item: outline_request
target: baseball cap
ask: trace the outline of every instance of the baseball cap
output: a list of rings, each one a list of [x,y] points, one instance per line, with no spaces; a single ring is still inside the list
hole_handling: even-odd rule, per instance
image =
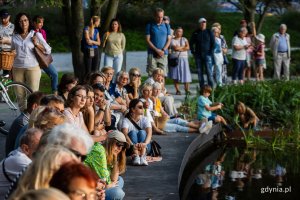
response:
[[[125,135],[121,132],[117,130],[111,130],[113,131],[109,131],[108,134],[107,132],[108,138],[113,139],[115,139],[120,142],[124,142],[127,149],[128,147],[129,149],[129,145],[126,140]]]
[[[205,22],[206,22],[206,19],[204,18],[200,18],[198,22],[200,23]]]
[[[6,18],[10,15],[8,11],[9,10],[3,9],[0,11],[0,17],[2,18]]]

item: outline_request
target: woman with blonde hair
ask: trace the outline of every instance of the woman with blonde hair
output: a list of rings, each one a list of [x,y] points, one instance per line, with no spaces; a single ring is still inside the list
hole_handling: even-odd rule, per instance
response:
[[[91,151],[88,155],[84,162],[88,166],[96,172],[100,179],[106,181],[106,185],[105,194],[107,200],[114,199],[123,199],[125,195],[123,190],[124,182],[120,174],[124,173],[126,168],[126,157],[125,152],[127,147],[129,146],[123,133],[117,130],[112,131],[108,132],[108,138],[102,146],[100,143],[95,143]]]
[[[26,170],[19,179],[17,188],[12,194],[9,199],[16,199],[25,192],[32,189],[36,190],[38,189],[49,188],[49,183],[51,179],[53,174],[59,169],[62,164],[69,162],[79,162],[79,159],[69,150],[61,146],[47,146],[43,151],[39,153],[32,163]]]
[[[90,21],[89,25],[84,28],[82,39],[82,45],[83,45],[82,49],[84,54],[85,70],[85,77],[92,72],[98,71],[99,69],[99,47],[101,43],[100,40],[99,32],[97,28],[100,24],[100,17],[98,16],[93,16]]]
[[[128,96],[130,100],[134,99],[139,98],[139,94],[138,90],[141,84],[141,73],[139,68],[135,67],[134,67],[129,70],[129,83],[123,87],[127,90]]]

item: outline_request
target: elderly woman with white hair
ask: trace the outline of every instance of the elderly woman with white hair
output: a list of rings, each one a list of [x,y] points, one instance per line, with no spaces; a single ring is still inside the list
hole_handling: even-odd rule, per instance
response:
[[[243,72],[245,66],[246,60],[246,51],[250,46],[247,42],[245,37],[248,31],[247,32],[247,28],[243,27],[239,29],[238,34],[239,35],[234,36],[233,40],[232,41],[232,55],[233,69],[232,80],[235,85],[237,83],[237,79],[240,81],[238,82],[242,84],[244,83],[244,79]]]
[[[128,107],[130,100],[128,96],[128,94],[126,89],[124,86],[128,84],[129,76],[128,72],[124,71],[120,71],[117,76],[117,79],[115,84],[113,83],[110,89],[110,94],[115,100],[118,104],[126,106],[128,109]]]
[[[183,132],[188,133],[199,132],[199,129],[202,123],[202,122],[197,121],[193,121],[189,122],[186,120],[179,118],[174,118],[170,119],[170,116],[165,112],[163,108],[160,100],[158,96],[161,91],[161,84],[156,82],[153,85],[152,98],[154,102],[153,101],[153,106],[155,114],[159,119],[159,121],[163,121],[163,118],[167,118],[167,120],[163,128],[164,131],[169,132]]]

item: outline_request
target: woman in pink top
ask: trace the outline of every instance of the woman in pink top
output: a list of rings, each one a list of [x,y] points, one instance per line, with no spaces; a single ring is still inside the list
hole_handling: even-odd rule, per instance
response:
[[[71,89],[71,90],[68,95],[67,102],[66,100],[67,107],[64,111],[64,113],[70,123],[75,125],[87,131],[88,133],[88,130],[86,124],[85,124],[82,112],[80,110],[85,106],[87,98],[87,91],[85,87],[80,85],[78,85]]]

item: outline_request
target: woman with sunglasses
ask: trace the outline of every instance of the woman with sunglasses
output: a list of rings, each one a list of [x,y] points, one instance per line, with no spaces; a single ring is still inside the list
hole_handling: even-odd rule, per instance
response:
[[[123,87],[127,90],[128,96],[130,100],[134,99],[139,98],[139,91],[138,91],[141,84],[141,76],[140,69],[136,67],[129,69],[129,83]]]
[[[100,179],[104,180],[106,183],[106,187],[105,192],[106,200],[119,199],[123,199],[125,195],[123,190],[124,182],[120,174],[124,173],[126,168],[126,157],[125,152],[127,147],[129,146],[123,133],[117,130],[113,130],[108,133],[108,138],[102,146],[100,143],[95,143],[91,151],[88,155],[84,162],[88,166],[96,172]]]
[[[132,99],[129,105],[129,111],[123,121],[121,129],[125,136],[127,141],[133,149],[132,155],[132,161],[133,165],[142,165],[147,166],[148,164],[146,157],[146,153],[150,153],[151,147],[150,143],[152,136],[152,129],[151,122],[146,118],[148,117],[143,116],[144,112],[143,104],[141,100],[137,99]]]

